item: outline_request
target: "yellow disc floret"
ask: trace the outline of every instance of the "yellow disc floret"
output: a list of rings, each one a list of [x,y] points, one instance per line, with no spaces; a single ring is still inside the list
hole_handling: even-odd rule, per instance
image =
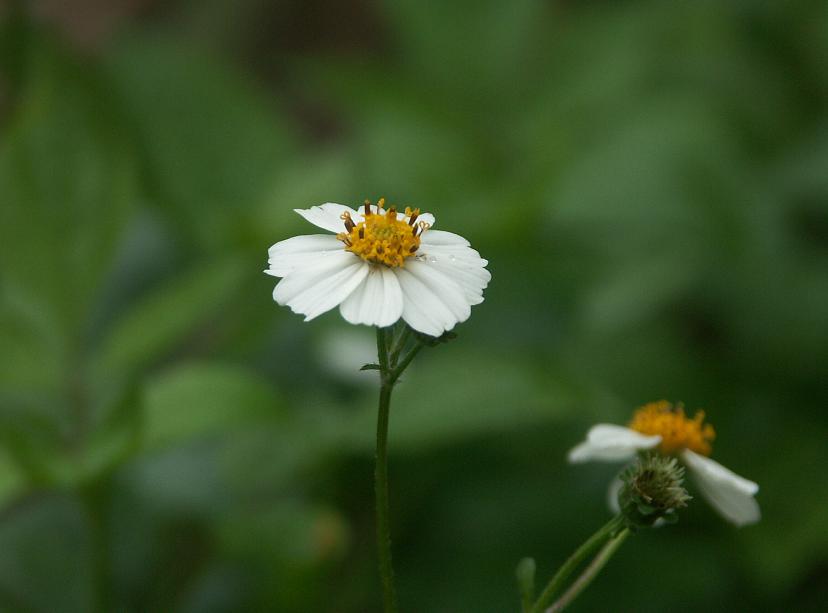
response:
[[[414,255],[420,246],[420,236],[429,226],[424,222],[416,223],[420,213],[419,209],[406,208],[403,217],[399,218],[396,208],[392,206],[386,212],[383,208],[385,203],[384,199],[380,199],[376,208],[372,210],[370,202],[366,201],[364,207],[364,220],[355,223],[347,211],[342,216],[346,231],[338,234],[337,238],[345,244],[345,249],[367,261],[393,267],[403,267],[406,259]]]
[[[674,454],[684,449],[689,449],[695,452],[706,456],[710,455],[712,449],[710,443],[715,439],[715,431],[711,425],[703,423],[705,416],[703,411],[697,411],[692,419],[686,417],[683,406],[674,406],[669,402],[663,400],[645,405],[637,410],[629,424],[629,428],[646,435],[660,435],[662,440],[658,448],[663,454]]]

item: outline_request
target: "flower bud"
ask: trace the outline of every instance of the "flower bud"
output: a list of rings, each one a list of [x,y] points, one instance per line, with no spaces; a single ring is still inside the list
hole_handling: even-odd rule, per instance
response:
[[[677,520],[676,510],[685,506],[691,498],[683,487],[684,471],[675,458],[654,454],[648,454],[639,458],[634,465],[627,468],[621,475],[622,487],[618,496],[620,509],[630,528],[634,529],[651,526],[659,519],[672,523]]]

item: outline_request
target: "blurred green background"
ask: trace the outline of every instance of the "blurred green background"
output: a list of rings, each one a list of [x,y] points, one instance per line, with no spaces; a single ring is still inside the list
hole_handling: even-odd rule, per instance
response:
[[[828,6],[824,1],[753,2],[373,1],[35,0],[2,4],[0,201],[0,610],[15,612],[374,612],[379,606],[374,554],[372,472],[376,381],[356,368],[372,358],[372,331],[349,326],[334,312],[308,324],[271,300],[274,279],[263,274],[269,244],[313,229],[290,210],[332,200],[351,204],[381,196],[437,213],[438,227],[462,233],[489,259],[494,281],[455,342],[423,352],[398,389],[391,417],[391,492],[394,550],[402,609],[420,612],[507,612],[519,608],[512,570],[521,556],[534,555],[543,582],[572,549],[607,519],[605,488],[616,469],[608,465],[566,466],[565,454],[595,421],[625,423],[634,407],[662,397],[705,408],[718,433],[713,458],[760,484],[761,524],[736,531],[701,503],[690,505],[677,526],[633,537],[572,611],[825,611],[828,601]]]

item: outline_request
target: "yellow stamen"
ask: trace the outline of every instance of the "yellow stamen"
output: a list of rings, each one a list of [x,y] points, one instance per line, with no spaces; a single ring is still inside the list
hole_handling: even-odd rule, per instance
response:
[[[348,213],[342,215],[346,231],[336,236],[345,244],[345,249],[357,255],[367,261],[382,264],[391,267],[403,267],[405,259],[414,255],[420,245],[420,235],[429,227],[423,222],[415,223],[420,213],[419,209],[405,208],[405,217],[398,220],[396,207],[392,206],[386,211],[382,210],[385,204],[385,198],[378,200],[377,214],[372,214],[369,201],[365,201],[365,211],[364,220],[355,224]]]
[[[692,419],[686,416],[682,405],[674,406],[668,401],[663,400],[645,405],[637,410],[629,424],[629,428],[647,435],[659,435],[663,438],[658,448],[663,454],[674,454],[684,449],[689,449],[702,455],[709,456],[712,449],[710,443],[715,439],[715,432],[712,425],[703,423],[705,415],[703,411],[697,411]]]

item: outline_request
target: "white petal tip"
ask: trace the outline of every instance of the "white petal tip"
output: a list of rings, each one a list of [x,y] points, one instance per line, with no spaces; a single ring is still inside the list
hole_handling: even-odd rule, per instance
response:
[[[722,508],[717,504],[711,500],[711,503],[724,518],[738,528],[744,527],[758,523],[761,519],[761,512],[757,501],[751,497],[742,500],[738,508]]]
[[[682,453],[682,458],[687,466],[700,490],[709,503],[727,520],[739,527],[758,522],[761,516],[759,506],[754,497],[760,487],[755,483],[736,474],[712,459],[700,455],[685,449]]]
[[[661,436],[645,436],[628,428],[611,424],[597,424],[590,429],[585,440],[570,451],[568,457],[569,463],[578,463],[590,461],[604,461],[611,462],[624,461],[634,458],[637,451],[657,446],[661,441]]]
[[[567,455],[567,461],[572,464],[576,464],[583,463],[589,460],[589,455],[587,451],[583,448],[584,444],[582,444],[570,450]]]

